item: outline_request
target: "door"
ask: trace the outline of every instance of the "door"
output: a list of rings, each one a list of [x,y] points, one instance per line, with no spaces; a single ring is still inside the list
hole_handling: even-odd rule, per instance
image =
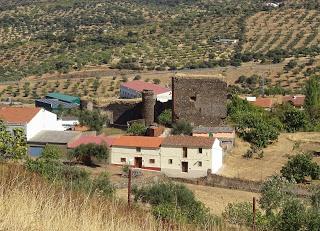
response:
[[[188,162],[182,162],[182,172],[188,172]]]
[[[138,168],[142,168],[142,157],[135,157],[135,167]]]

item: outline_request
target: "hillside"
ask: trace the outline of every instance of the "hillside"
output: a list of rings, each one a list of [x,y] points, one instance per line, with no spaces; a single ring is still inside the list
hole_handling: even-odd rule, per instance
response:
[[[239,0],[218,1],[204,0],[175,0],[147,1],[143,0],[105,1],[101,0],[89,1],[82,0],[50,1],[22,0],[10,1],[0,0],[0,81],[16,80],[33,75],[39,76],[51,72],[68,72],[74,70],[86,69],[90,65],[108,64],[112,68],[140,70],[157,70],[225,66],[229,64],[238,65],[241,60],[245,61],[248,57],[241,57],[241,53],[246,54],[263,54],[276,48],[285,49],[289,46],[293,49],[310,47],[317,53],[319,49],[313,49],[317,43],[319,27],[318,19],[319,1],[284,1],[284,6],[280,9],[265,9],[264,0],[255,1]],[[300,50],[304,55],[310,51]],[[263,27],[266,23],[271,29]],[[281,54],[286,57],[293,54]]]
[[[0,184],[1,188],[0,193],[0,212],[1,216],[0,227],[1,230],[14,230],[27,231],[31,230],[64,231],[85,231],[89,230],[94,231],[106,230],[113,231],[137,231],[142,230],[151,231],[174,230],[179,231],[198,230],[188,225],[171,225],[169,229],[167,225],[163,225],[154,219],[152,215],[142,208],[135,207],[129,210],[126,204],[121,200],[111,199],[95,196],[92,197],[85,194],[69,191],[54,184],[49,184],[40,177],[25,171],[22,167],[4,164],[0,164]],[[217,229],[213,228],[212,230],[227,230],[222,227],[217,227]]]

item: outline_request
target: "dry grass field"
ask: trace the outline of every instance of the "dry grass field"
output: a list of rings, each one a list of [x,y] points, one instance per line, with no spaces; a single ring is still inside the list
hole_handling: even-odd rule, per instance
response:
[[[0,224],[0,230],[14,230],[25,231],[36,230],[59,231],[85,231],[90,230],[94,231],[105,230],[114,231],[137,230],[159,230],[157,224],[149,213],[134,209],[129,212],[125,204],[120,201],[114,201],[96,197],[89,198],[84,195],[74,193],[48,185],[39,178],[31,175],[24,171],[12,169],[8,170],[1,166],[0,183],[1,187],[0,192],[0,213],[1,217]],[[188,230],[185,227],[181,230]]]
[[[282,167],[287,161],[289,156],[299,153],[314,151],[320,151],[320,133],[310,133],[304,132],[302,133],[292,133],[281,134],[277,142],[269,146],[263,150],[265,156],[261,159],[256,158],[246,159],[241,156],[250,148],[249,144],[239,139],[237,139],[235,147],[225,158],[223,167],[220,171],[219,174],[230,177],[238,177],[246,179],[260,181],[265,179],[268,177],[279,173]],[[320,158],[314,158],[316,162],[320,163]]]

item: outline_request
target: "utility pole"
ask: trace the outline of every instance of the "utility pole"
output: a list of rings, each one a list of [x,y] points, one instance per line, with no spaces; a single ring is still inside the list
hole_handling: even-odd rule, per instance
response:
[[[255,231],[256,231],[256,199],[257,198],[253,197],[253,223],[252,230]]]
[[[128,177],[128,206],[130,209],[131,205],[131,188],[132,174],[132,170],[129,166]]]
[[[261,97],[264,97],[265,95],[265,78],[263,74],[260,84],[260,91]]]

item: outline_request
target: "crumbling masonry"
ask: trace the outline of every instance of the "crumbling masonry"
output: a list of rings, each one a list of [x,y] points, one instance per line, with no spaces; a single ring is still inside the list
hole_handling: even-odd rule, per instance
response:
[[[173,121],[184,120],[189,122],[194,126],[220,126],[227,115],[227,83],[218,78],[206,77],[189,77],[181,76],[181,77],[172,77],[173,102],[172,107],[173,117]]]

